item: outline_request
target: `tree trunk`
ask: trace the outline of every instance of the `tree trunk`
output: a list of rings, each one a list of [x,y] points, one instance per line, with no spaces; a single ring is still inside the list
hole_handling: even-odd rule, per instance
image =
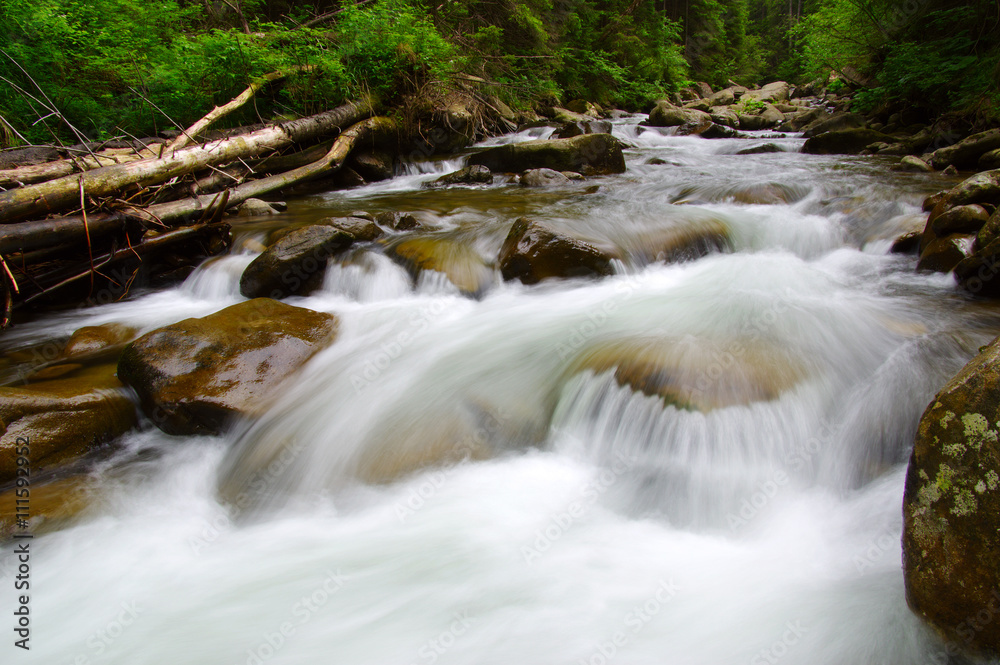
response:
[[[104,167],[133,162],[153,156],[149,151],[145,151],[150,154],[143,155],[134,153],[128,154],[120,154],[96,153],[96,159],[86,155],[75,159],[65,159],[12,169],[0,170],[0,188],[7,189],[17,187],[22,187],[71,175],[80,172]]]
[[[257,155],[338,130],[371,115],[374,111],[371,100],[365,99],[358,102],[351,102],[329,111],[243,135],[171,152],[154,159],[145,159],[128,164],[105,167],[39,184],[0,193],[0,222],[8,223],[34,216],[41,216],[64,210],[79,204],[81,186],[90,197],[104,197],[118,192],[131,185],[143,186],[158,183],[195,170]]]

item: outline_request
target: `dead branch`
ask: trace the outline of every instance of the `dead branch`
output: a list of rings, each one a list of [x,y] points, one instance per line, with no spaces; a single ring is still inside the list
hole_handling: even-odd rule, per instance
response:
[[[313,66],[298,66],[288,69],[271,72],[252,84],[236,97],[225,105],[216,107],[202,118],[185,130],[171,143],[167,146],[166,150],[178,150],[187,146],[200,134],[215,122],[230,113],[240,108],[253,98],[260,89],[291,74],[313,69]]]
[[[302,141],[336,131],[371,115],[374,111],[372,100],[367,98],[356,102],[350,102],[335,109],[280,125],[271,126],[248,134],[170,152],[159,159],[144,159],[126,164],[104,167],[85,172],[82,176],[87,195],[96,198],[109,196],[134,185],[145,186],[159,183],[184,174],[237,159],[253,157]],[[62,211],[75,204],[79,194],[79,177],[68,176],[46,182],[0,193],[0,222],[6,224],[34,216],[41,216]]]

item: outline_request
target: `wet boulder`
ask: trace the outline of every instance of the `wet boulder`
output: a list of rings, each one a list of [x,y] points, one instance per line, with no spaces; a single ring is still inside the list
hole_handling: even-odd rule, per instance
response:
[[[679,108],[665,101],[660,101],[650,114],[646,125],[657,127],[670,127],[688,124],[697,124],[711,121],[711,116],[706,112],[694,109]]]
[[[589,120],[569,123],[564,124],[555,134],[555,138],[571,138],[582,135],[599,133],[608,134],[612,134],[612,125],[609,121]]]
[[[560,234],[542,224],[521,217],[513,225],[500,250],[499,263],[503,278],[508,281],[518,279],[526,284],[535,284],[542,280],[556,277],[560,278],[606,276],[613,274],[612,256],[583,241]]]
[[[446,238],[430,236],[404,239],[390,246],[387,251],[388,255],[404,265],[416,274],[424,270],[436,271],[447,276],[448,280],[466,295],[478,296],[485,292],[492,283],[494,273],[478,253],[465,244]]]
[[[468,185],[491,184],[493,179],[492,173],[490,169],[481,165],[472,165],[442,176],[429,183],[422,185],[426,188],[431,188],[454,185]]]
[[[361,242],[367,242],[372,241],[384,235],[384,231],[373,221],[375,220],[354,216],[349,217],[339,218],[332,217],[319,220],[318,224],[324,224],[340,230],[353,236],[356,241]]]
[[[963,260],[972,254],[971,247],[973,240],[971,236],[954,234],[943,238],[936,237],[921,250],[920,256],[916,267],[918,271],[929,271],[946,273],[951,271]]]
[[[137,426],[137,412],[123,385],[115,376],[115,365],[110,365],[80,368],[57,379],[33,382],[17,387],[0,387],[0,483],[11,481],[16,477],[18,450],[26,439],[29,446],[32,476],[73,462],[93,448],[113,440]]]
[[[260,199],[254,198],[248,198],[237,208],[237,215],[243,217],[253,217],[279,214],[280,211],[273,205]]]
[[[692,337],[680,338],[639,337],[630,339],[597,344],[581,353],[569,370],[572,375],[588,369],[596,374],[612,370],[617,383],[649,396],[663,399],[664,405],[686,410],[708,412],[716,409],[774,400],[805,377],[805,369],[785,354],[756,340],[733,340],[721,343]]]
[[[242,275],[240,281],[240,293],[247,298],[269,297],[282,298],[291,295],[308,294],[320,286],[329,260],[335,254],[349,247],[355,240],[354,236],[334,226],[314,225],[293,231],[276,242],[251,262]]]
[[[944,201],[947,206],[955,206],[976,203],[1000,203],[1000,170],[994,170],[979,173],[963,181],[947,192]]]
[[[520,185],[527,187],[542,187],[567,184],[570,180],[567,176],[557,171],[543,168],[544,169],[534,169],[526,171],[520,176]]]
[[[495,172],[517,173],[538,168],[548,168],[558,171],[571,171],[588,175],[597,175],[624,172],[626,167],[621,142],[608,134],[588,134],[574,138],[534,141],[489,148],[471,156],[469,160],[470,166],[482,165]]]
[[[990,216],[986,223],[980,229],[977,233],[975,244],[976,251],[987,246],[1000,239],[1000,208],[997,208]]]
[[[793,132],[797,132],[801,131],[812,123],[817,123],[830,117],[830,115],[824,108],[814,108],[786,115],[786,120],[778,127],[779,131]]]
[[[973,254],[965,258],[955,266],[953,271],[956,279],[961,287],[966,291],[974,295],[992,298],[1000,298],[1000,244],[1000,240],[994,240],[984,245],[979,245],[977,238],[977,246]]]
[[[99,483],[89,474],[79,474],[43,482],[36,480],[30,485],[30,511],[28,521],[31,532],[36,535],[53,531],[69,524],[91,505],[94,497],[100,493]],[[17,526],[19,518],[23,519],[25,513],[17,511],[17,487],[13,487],[0,494],[0,538],[10,538],[15,534],[24,532],[23,528]]]
[[[365,180],[371,182],[383,181],[392,178],[394,174],[393,156],[389,152],[382,150],[361,150],[350,154],[349,165]]]
[[[980,170],[990,170],[1000,168],[1000,149],[996,149],[985,153],[980,156],[977,162],[977,168]]]
[[[773,143],[767,143],[765,144],[743,149],[737,151],[736,155],[748,155],[784,152],[781,147]]]
[[[802,149],[802,153],[813,154],[860,154],[868,145],[879,142],[890,142],[894,140],[892,137],[872,129],[860,128],[829,131],[813,136],[806,141]]]
[[[91,357],[102,352],[113,352],[122,348],[128,342],[135,338],[138,330],[133,327],[118,323],[109,323],[98,326],[86,326],[75,331],[65,345],[61,357],[65,359],[71,359],[85,357]]]
[[[936,235],[941,237],[953,234],[975,234],[984,226],[989,218],[989,213],[981,206],[977,204],[956,206],[935,217],[930,226]]]
[[[739,129],[739,117],[734,111],[727,107],[721,106],[710,107],[709,111],[711,119],[714,123],[735,129]]]
[[[934,151],[929,158],[929,162],[935,169],[940,170],[952,165],[959,169],[970,169],[976,166],[980,157],[986,153],[1000,148],[1000,129],[992,129],[987,131],[975,134],[964,139],[955,144]]]
[[[733,128],[712,122],[707,128],[701,129],[701,131],[697,132],[702,138],[710,139],[727,138],[735,138],[739,136],[738,132]]]
[[[731,87],[716,92],[706,98],[712,107],[725,107],[734,104],[738,100],[733,88]]]
[[[900,163],[892,166],[890,170],[905,172],[930,172],[934,169],[923,160],[913,155],[906,155],[901,159]],[[879,154],[884,154],[881,150]]]
[[[316,353],[335,340],[338,324],[335,316],[289,305],[267,298],[258,298],[231,306],[203,318],[190,318],[143,335],[126,348],[118,362],[118,377],[136,392],[146,415],[164,432],[178,435],[217,434],[223,431],[233,418],[250,414],[276,393],[277,389]]]
[[[738,114],[741,130],[752,131],[770,128],[782,123],[784,119],[784,115],[771,104],[765,104],[764,108],[754,113],[742,113]]]
[[[674,263],[696,259],[714,252],[722,252],[731,249],[732,242],[728,225],[720,219],[703,219],[661,228],[642,231],[630,237],[627,243],[630,254],[645,262],[657,262]]]
[[[802,128],[803,134],[807,139],[816,136],[826,132],[865,128],[866,123],[865,118],[859,114],[849,113],[841,113],[830,116],[820,111],[817,111],[817,118]]]
[[[951,642],[970,652],[1000,653],[1000,622],[996,621],[1000,607],[1000,491],[1000,429],[998,425],[1000,397],[1000,341],[994,340],[941,389],[922,414],[906,476],[904,499],[903,557],[906,598],[910,608]]]

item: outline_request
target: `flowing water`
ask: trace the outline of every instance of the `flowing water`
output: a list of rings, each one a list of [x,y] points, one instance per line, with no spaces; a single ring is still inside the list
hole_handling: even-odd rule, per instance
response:
[[[799,137],[709,141],[641,127],[633,117],[616,123],[614,133],[627,142],[628,172],[536,191],[499,181],[492,186],[426,190],[419,185],[461,165],[462,159],[405,165],[391,182],[293,200],[280,225],[360,210],[413,212],[428,237],[461,245],[491,263],[514,219],[524,215],[617,250],[616,275],[600,280],[556,280],[529,287],[492,277],[475,297],[464,294],[440,272],[412,274],[379,251],[359,251],[328,270],[322,291],[289,302],[339,316],[339,340],[315,357],[260,418],[219,437],[171,437],[154,430],[135,434],[93,473],[90,507],[70,526],[32,541],[32,650],[17,660],[50,665],[95,663],[465,665],[911,664],[945,662],[943,644],[906,609],[900,560],[901,502],[906,460],[920,414],[937,389],[1000,330],[998,311],[959,296],[949,276],[914,273],[914,258],[888,254],[893,237],[921,222],[919,201],[947,184],[939,175],[896,175],[877,159],[803,156]],[[10,331],[9,344],[63,336],[80,326],[118,320],[147,329],[237,303],[239,274],[254,256],[250,249],[208,262],[179,287],[92,309],[61,314]],[[722,401],[713,408],[688,407],[634,390],[598,361],[607,355],[664,361],[701,393]],[[699,224],[721,224],[730,238],[728,250],[668,266],[649,253],[650,237]],[[253,247],[276,224],[273,219],[237,227],[238,246]],[[738,156],[739,149],[774,142],[780,152]],[[491,144],[529,139],[546,130],[490,140]],[[13,569],[4,562],[6,604]]]

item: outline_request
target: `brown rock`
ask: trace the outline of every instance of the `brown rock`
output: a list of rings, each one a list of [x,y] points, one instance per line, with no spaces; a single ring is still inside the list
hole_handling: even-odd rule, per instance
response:
[[[235,416],[249,414],[274,394],[277,388],[317,352],[333,341],[338,326],[336,317],[264,298],[258,298],[231,306],[205,317],[187,319],[146,334],[128,346],[118,362],[118,376],[138,394],[144,411],[160,429],[169,434],[219,434]]]
[[[756,342],[734,340],[728,343],[718,344],[703,339],[635,338],[626,340],[596,345],[579,356],[569,371],[574,374],[588,369],[598,374],[613,369],[619,385],[628,386],[647,395],[662,398],[665,404],[686,410],[708,412],[716,409],[776,399],[805,376],[805,370],[778,350]],[[727,371],[717,372],[718,367],[724,367]]]
[[[467,295],[478,296],[485,292],[492,282],[494,272],[483,260],[481,256],[467,245],[445,238],[429,236],[415,238],[411,237],[390,246],[387,253],[417,273],[423,270],[432,270],[445,274],[451,283]]]
[[[540,224],[520,217],[513,225],[500,251],[499,262],[504,280],[520,279],[524,284],[534,284],[544,279],[555,277],[607,276],[614,273],[610,256],[585,242],[559,234]]]
[[[935,217],[931,225],[934,233],[938,236],[946,236],[952,234],[973,234],[978,232],[989,219],[989,215],[982,206],[974,204],[956,206]]]
[[[356,241],[363,242],[368,242],[376,239],[384,235],[384,231],[372,220],[353,216],[352,217],[338,218],[330,217],[319,220],[317,224],[327,225],[340,230],[353,236]]]

